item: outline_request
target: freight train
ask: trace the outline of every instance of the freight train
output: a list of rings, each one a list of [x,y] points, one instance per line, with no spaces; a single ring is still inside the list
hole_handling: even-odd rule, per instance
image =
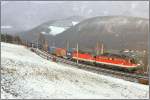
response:
[[[92,65],[99,67],[109,68],[117,70],[121,70],[129,72],[132,72],[140,68],[140,64],[136,63],[134,59],[133,58],[126,55],[122,54],[105,53],[100,55],[96,55],[96,56],[90,53],[88,53],[84,52],[84,53],[79,51],[78,53],[75,48],[70,48],[66,50],[67,49],[54,47],[49,47],[48,51],[49,53],[62,58],[66,58],[66,59],[74,61],[78,60],[80,63],[84,63]]]

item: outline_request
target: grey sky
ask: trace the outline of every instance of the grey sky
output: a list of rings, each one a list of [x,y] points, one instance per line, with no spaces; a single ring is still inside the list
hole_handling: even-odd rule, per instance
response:
[[[140,17],[149,18],[149,2],[147,1],[2,1],[1,4],[1,24],[3,27],[4,28],[13,28],[14,30],[15,31],[19,29],[22,30],[26,30],[34,27],[40,24],[49,20],[58,19],[64,18],[72,16],[81,16],[85,17],[102,16],[118,15],[127,16],[131,16]]]

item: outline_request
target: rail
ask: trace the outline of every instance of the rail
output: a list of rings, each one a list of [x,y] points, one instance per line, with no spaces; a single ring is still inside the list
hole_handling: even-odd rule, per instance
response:
[[[140,81],[142,80],[146,80],[146,83],[144,84],[148,84],[148,78],[149,78],[148,76],[144,76],[135,74],[127,73],[119,71],[108,69],[103,68],[99,67],[95,67],[90,65],[87,65],[79,63],[78,64],[75,62],[62,58],[52,55],[47,52],[34,48],[30,48],[32,51],[36,53],[40,56],[49,60],[50,58],[51,60],[54,56],[57,60],[57,62],[60,62],[65,64],[74,65],[72,66],[77,67],[81,69],[89,70],[91,71],[100,74],[98,73],[102,73],[106,75],[108,74],[113,76],[119,78],[134,82],[139,82],[140,79]],[[140,83],[142,83],[141,81]]]

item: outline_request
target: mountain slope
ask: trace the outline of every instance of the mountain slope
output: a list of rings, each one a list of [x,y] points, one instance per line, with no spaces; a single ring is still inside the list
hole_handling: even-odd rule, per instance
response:
[[[77,42],[79,43],[79,47],[82,48],[94,48],[96,45],[97,41],[99,41],[104,43],[105,48],[114,49],[122,49],[126,48],[133,49],[147,49],[147,45],[148,39],[147,41],[148,33],[148,29],[149,21],[148,19],[132,17],[113,16],[104,16],[102,17],[98,17],[92,18],[85,20],[73,27],[72,27],[69,29],[60,34],[56,35],[55,39],[56,41],[56,45],[62,47],[66,45],[66,40],[70,41],[70,45],[71,47],[75,47]]]
[[[42,33],[50,42],[50,40],[53,41],[54,36],[57,34],[59,34],[73,26],[80,22],[80,21],[84,19],[83,17],[77,16],[71,16],[71,17],[63,19],[61,19],[51,20],[40,25],[28,31],[23,32],[20,34],[19,34],[22,38],[31,42],[32,41],[36,41],[40,33]]]

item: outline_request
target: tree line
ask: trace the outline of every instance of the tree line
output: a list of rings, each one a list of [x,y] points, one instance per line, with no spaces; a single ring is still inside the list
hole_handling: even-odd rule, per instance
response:
[[[1,32],[1,42],[13,43],[18,44],[22,44],[22,41],[20,37],[19,36],[15,36],[8,34],[4,33],[6,34],[2,34]]]

